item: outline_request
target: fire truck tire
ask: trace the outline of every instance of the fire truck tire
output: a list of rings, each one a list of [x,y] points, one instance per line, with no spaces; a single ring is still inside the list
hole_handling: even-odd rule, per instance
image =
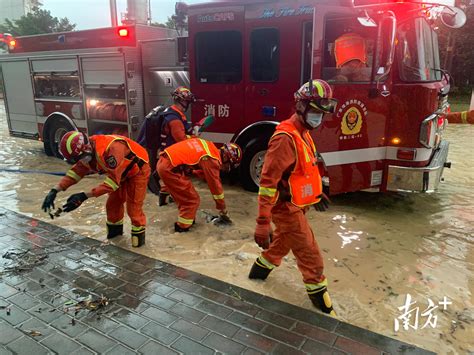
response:
[[[59,144],[63,135],[70,131],[75,130],[70,124],[60,119],[54,122],[47,133],[49,138],[47,142],[46,140],[44,145],[49,144],[49,148],[52,153],[52,155],[62,159],[63,158],[59,151]],[[46,151],[46,146],[45,149]]]
[[[247,190],[253,192],[257,192],[259,187],[258,183],[259,181],[261,170],[263,166],[263,162],[264,156],[266,152],[268,144],[268,138],[264,139],[253,140],[249,142],[244,151],[242,162],[240,168],[240,174],[242,186]]]

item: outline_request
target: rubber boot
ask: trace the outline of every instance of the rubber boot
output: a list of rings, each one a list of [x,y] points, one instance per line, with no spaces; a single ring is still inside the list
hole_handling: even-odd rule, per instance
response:
[[[251,279],[256,279],[265,280],[268,276],[272,270],[264,266],[260,263],[259,264],[259,259],[257,258],[252,267],[248,276]]]
[[[168,204],[167,198],[170,197],[170,194],[165,192],[160,192],[159,195],[159,206],[163,206]]]
[[[123,235],[123,224],[117,224],[119,225],[113,224],[111,224],[107,223],[107,239],[111,239],[118,236]]]
[[[177,222],[175,222],[174,227],[175,232],[182,233],[184,232],[188,232],[190,229],[190,227],[186,228],[182,228]],[[194,222],[193,223],[194,225]]]
[[[329,314],[333,316],[337,316],[334,310],[333,309],[332,302],[326,287],[324,287],[320,289],[320,290],[308,292],[308,295],[314,306],[320,310],[324,313]]]
[[[132,247],[140,247],[145,244],[145,229],[141,230],[143,231],[132,231]]]

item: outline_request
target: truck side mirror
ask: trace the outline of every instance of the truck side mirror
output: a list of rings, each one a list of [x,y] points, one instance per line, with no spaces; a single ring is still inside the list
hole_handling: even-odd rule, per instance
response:
[[[466,15],[462,9],[455,7],[451,7],[445,6],[440,15],[440,20],[442,24],[448,28],[452,29],[456,29],[461,27],[465,24],[467,19]]]

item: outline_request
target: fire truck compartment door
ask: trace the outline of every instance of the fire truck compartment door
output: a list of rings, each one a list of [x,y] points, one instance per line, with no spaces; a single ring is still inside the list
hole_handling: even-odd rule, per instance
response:
[[[32,63],[33,72],[37,73],[62,72],[73,72],[78,70],[77,58],[72,58],[70,59],[60,59],[50,60],[52,59],[44,60],[33,60]]]
[[[27,60],[21,61],[1,62],[8,110],[8,115],[10,123],[10,129],[12,132],[33,135],[38,133],[38,128],[37,123],[32,84],[30,74],[29,64]]]
[[[125,80],[124,71],[124,62],[122,56],[108,56],[104,57],[92,57],[82,58],[83,78],[85,85],[119,85],[124,84]]]

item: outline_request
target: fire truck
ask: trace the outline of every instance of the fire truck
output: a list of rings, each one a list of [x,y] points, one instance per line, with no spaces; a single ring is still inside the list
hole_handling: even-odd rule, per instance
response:
[[[211,114],[217,119],[201,137],[220,143],[231,141],[238,143],[245,151],[240,169],[240,180],[246,189],[256,191],[268,142],[278,123],[290,116],[294,108],[293,93],[310,78],[322,78],[330,83],[339,102],[336,113],[326,116],[322,124],[313,134],[320,158],[323,183],[331,194],[362,190],[426,192],[434,191],[440,182],[444,167],[451,165],[447,160],[449,143],[442,139],[448,109],[449,75],[440,68],[436,27],[442,24],[456,29],[465,22],[465,14],[455,6],[455,0],[426,1],[422,0],[226,0],[192,5],[176,3],[177,17],[188,17],[188,37],[186,41],[169,33],[139,35],[140,27],[103,29],[109,42],[93,43],[107,40],[94,31],[19,38],[12,54],[0,59],[6,90],[6,100],[11,133],[43,138],[47,154],[56,154],[59,138],[69,129],[80,129],[91,133],[122,133],[134,138],[145,113],[168,96],[173,86],[190,83],[192,92],[201,100],[192,106],[192,121]],[[335,50],[337,40],[348,33],[363,38],[365,57],[356,68],[338,65]],[[130,38],[116,38],[122,29],[130,31]]]
[[[141,124],[147,112],[160,103],[166,103],[174,86],[189,85],[186,67],[180,58],[177,31],[155,26],[134,25],[128,26],[19,37],[10,46],[9,54],[0,56],[0,76],[5,89],[5,103],[10,135],[43,140],[46,154],[59,156],[58,145],[63,135],[70,130],[79,130],[89,134],[117,134],[136,138]]]
[[[248,190],[256,190],[268,142],[279,122],[289,117],[294,112],[293,92],[311,78],[322,78],[330,83],[339,102],[335,114],[327,117],[313,135],[318,150],[321,156],[323,181],[331,194],[360,190],[429,192],[437,188],[447,161],[449,143],[441,139],[446,123],[445,114],[448,109],[449,75],[440,68],[436,26],[444,25],[454,28],[462,25],[466,19],[464,13],[454,6],[455,1],[387,0],[240,0],[191,5],[177,4],[177,11],[187,13],[189,26],[188,48],[191,90],[204,101],[193,106],[192,117],[213,113],[217,119],[205,137],[221,142],[232,140],[244,148],[244,155],[240,173],[241,181]],[[335,56],[335,41],[345,34],[354,34],[364,38],[367,60],[356,69],[338,67]]]

